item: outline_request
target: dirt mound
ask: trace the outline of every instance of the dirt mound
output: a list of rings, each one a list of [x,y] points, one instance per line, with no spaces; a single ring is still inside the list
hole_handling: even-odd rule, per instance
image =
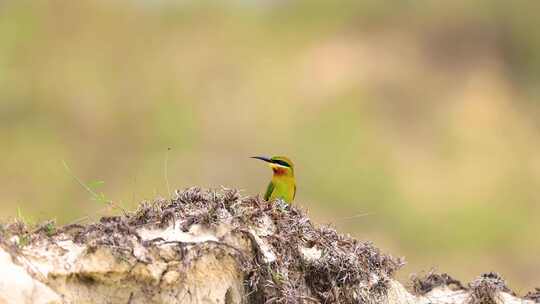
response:
[[[183,191],[177,191],[171,200],[160,199],[153,202],[143,202],[136,211],[119,216],[105,217],[96,223],[85,225],[72,225],[56,228],[49,222],[31,230],[21,223],[12,224],[3,229],[3,240],[18,236],[20,246],[27,246],[45,241],[52,242],[68,238],[77,244],[86,246],[90,250],[107,248],[121,258],[132,255],[142,246],[150,252],[153,247],[174,243],[179,253],[199,244],[191,241],[168,241],[162,237],[150,238],[140,231],[178,229],[176,233],[189,232],[196,226],[212,232],[216,237],[202,242],[207,246],[223,248],[223,253],[234,258],[242,271],[245,293],[253,303],[263,303],[270,301],[277,303],[295,303],[306,301],[329,303],[377,303],[386,295],[387,284],[403,261],[384,254],[370,242],[364,242],[339,234],[332,227],[314,225],[302,210],[293,205],[288,205],[281,202],[267,202],[258,197],[242,197],[238,191],[230,189],[206,190],[199,188],[190,188]],[[246,252],[238,240],[232,241],[233,237],[244,239],[252,249]],[[227,233],[217,233],[223,226],[227,226]]]

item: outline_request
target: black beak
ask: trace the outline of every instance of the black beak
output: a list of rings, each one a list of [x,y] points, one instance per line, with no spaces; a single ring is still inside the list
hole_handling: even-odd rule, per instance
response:
[[[255,157],[250,157],[252,158],[261,160],[267,162],[271,163],[273,162],[270,158],[258,156],[253,156]]]

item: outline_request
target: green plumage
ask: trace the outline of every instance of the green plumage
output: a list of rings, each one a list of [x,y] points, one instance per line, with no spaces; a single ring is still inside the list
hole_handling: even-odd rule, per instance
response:
[[[272,193],[274,189],[274,184],[271,182],[270,182],[267,187],[267,189],[265,193],[264,198],[265,200],[269,200]]]

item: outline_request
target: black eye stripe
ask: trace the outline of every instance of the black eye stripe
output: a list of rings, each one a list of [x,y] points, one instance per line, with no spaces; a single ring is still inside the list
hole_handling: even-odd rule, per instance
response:
[[[273,163],[275,163],[279,165],[287,167],[291,167],[287,162],[280,160],[273,160]]]

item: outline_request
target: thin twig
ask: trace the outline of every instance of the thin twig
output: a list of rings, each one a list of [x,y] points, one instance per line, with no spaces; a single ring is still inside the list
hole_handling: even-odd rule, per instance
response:
[[[164,177],[166,184],[167,189],[169,197],[170,198],[172,197],[171,194],[169,182],[168,175],[168,160],[169,152],[171,149],[172,148],[168,148],[165,155],[164,166]]]
[[[366,216],[376,214],[374,213],[369,212],[367,213],[363,213],[357,214],[352,216],[339,219],[340,221],[343,220],[349,220],[358,218]]]

